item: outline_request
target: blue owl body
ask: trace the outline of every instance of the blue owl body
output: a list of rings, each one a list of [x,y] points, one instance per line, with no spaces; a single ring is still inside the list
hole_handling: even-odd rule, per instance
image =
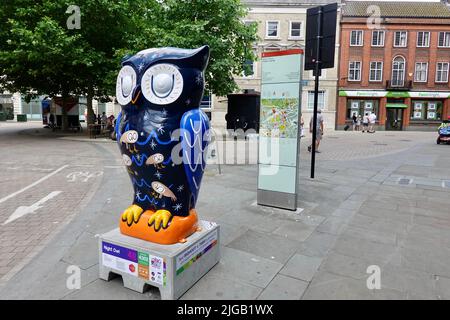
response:
[[[145,50],[123,61],[123,66],[117,81],[116,96],[123,109],[117,118],[116,129],[117,139],[124,162],[133,184],[134,194],[133,203],[144,210],[168,210],[174,216],[187,216],[195,206],[205,165],[205,154],[207,149],[209,134],[209,122],[207,116],[199,108],[203,93],[204,81],[203,72],[208,62],[209,48],[205,46],[194,50],[168,48]]]

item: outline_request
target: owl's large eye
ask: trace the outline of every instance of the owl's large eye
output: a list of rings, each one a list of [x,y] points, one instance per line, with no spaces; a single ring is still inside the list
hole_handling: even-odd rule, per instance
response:
[[[142,78],[142,91],[145,98],[152,103],[160,105],[164,105],[169,104],[177,100],[181,94],[183,89],[183,78],[179,70],[174,65],[168,64],[158,64],[149,68],[144,74]]]
[[[137,79],[136,73],[134,69],[130,66],[126,65],[120,70],[117,78],[116,87],[116,97],[120,105],[125,105],[131,102],[132,96],[131,94],[136,85]]]

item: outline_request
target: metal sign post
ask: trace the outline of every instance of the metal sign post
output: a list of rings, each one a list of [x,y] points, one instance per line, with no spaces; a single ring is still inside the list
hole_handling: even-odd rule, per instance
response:
[[[312,141],[311,148],[312,146],[311,166],[311,170],[310,174],[311,178],[314,178],[315,172],[315,161],[316,151],[317,129],[317,115],[318,101],[319,83],[319,79],[321,67],[321,50],[316,50],[315,69],[315,84],[314,95],[313,118],[313,124]],[[318,32],[316,38],[316,47],[321,49],[322,29],[322,7],[319,7],[318,11],[317,20],[317,28]]]
[[[321,74],[321,69],[334,67],[335,40],[337,13],[337,3],[312,8],[307,10],[307,27],[306,36],[305,59],[305,70],[314,70],[315,81],[312,137],[311,152],[312,150],[311,161],[311,171],[310,176],[314,179],[315,173],[316,143],[317,137],[317,117],[318,105],[319,83],[319,78]]]

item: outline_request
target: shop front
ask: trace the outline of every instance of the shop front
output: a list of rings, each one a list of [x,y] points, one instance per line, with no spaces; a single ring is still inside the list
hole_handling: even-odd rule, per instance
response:
[[[0,120],[10,120],[14,119],[14,111],[13,98],[11,94],[0,94]]]
[[[377,116],[376,129],[381,130],[413,130],[434,131],[438,127],[442,120],[447,118],[450,113],[450,92],[446,92],[378,91],[373,90],[359,91],[339,90],[339,103],[337,125],[338,130],[344,129],[347,125],[351,126],[353,114],[362,117],[373,112]]]

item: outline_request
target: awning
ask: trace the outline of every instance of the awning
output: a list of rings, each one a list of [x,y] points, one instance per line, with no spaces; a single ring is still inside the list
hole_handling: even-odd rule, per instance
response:
[[[408,108],[408,105],[400,103],[387,103],[386,106],[386,108]]]

